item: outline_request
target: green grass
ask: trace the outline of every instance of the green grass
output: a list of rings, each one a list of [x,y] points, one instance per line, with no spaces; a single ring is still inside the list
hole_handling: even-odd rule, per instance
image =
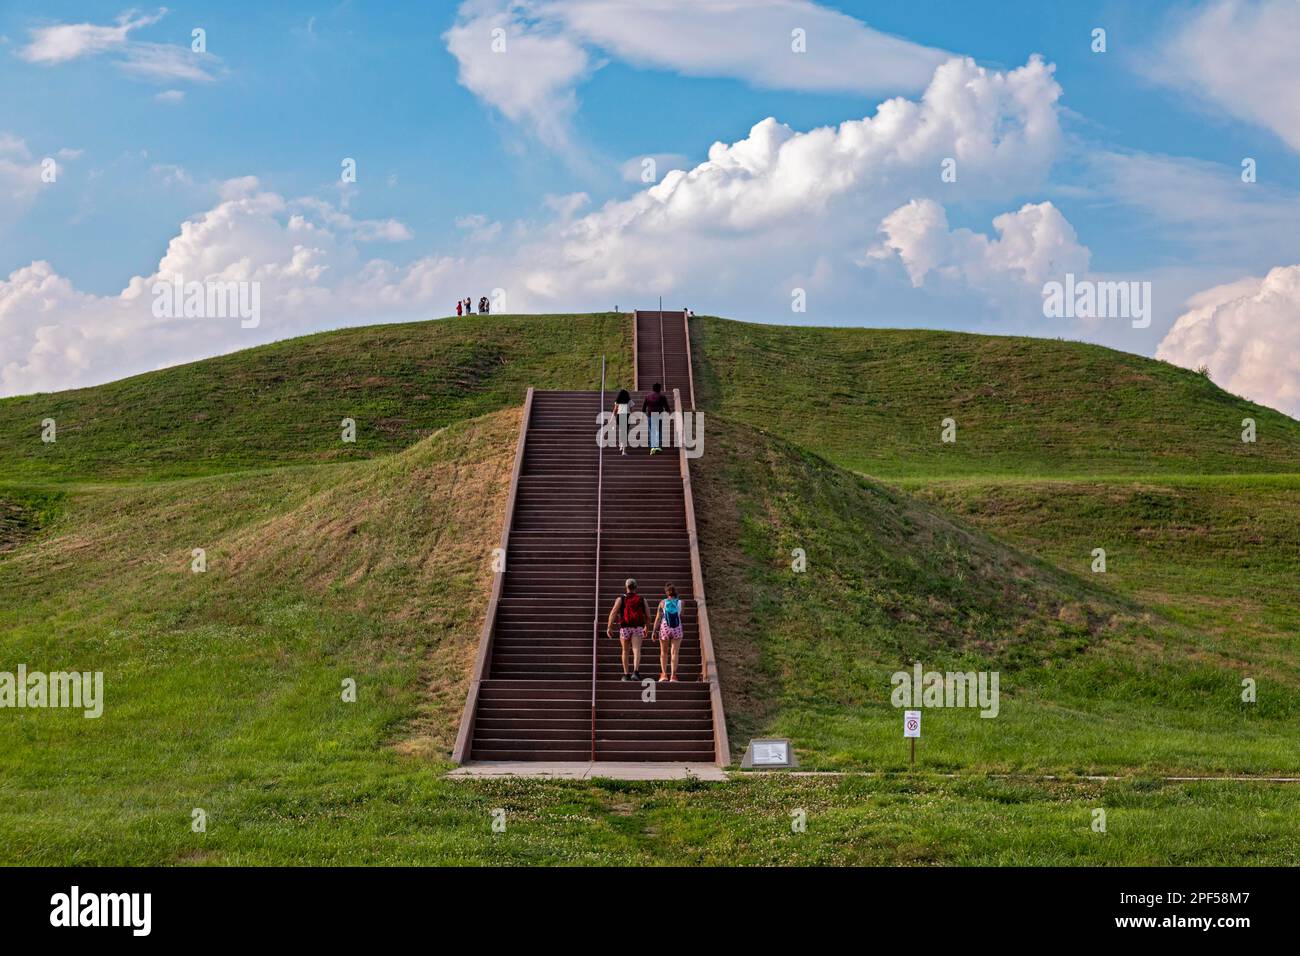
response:
[[[723,783],[667,782],[452,781],[395,756],[372,753],[366,760],[341,756],[307,766],[287,764],[275,778],[218,783],[204,776],[176,778],[174,790],[141,788],[106,806],[93,782],[68,782],[55,793],[9,789],[0,814],[8,858],[35,864],[224,865],[695,865],[1297,865],[1300,845],[1293,819],[1300,810],[1300,788],[1231,783],[1165,784],[1149,780],[1051,782],[976,778],[952,780],[922,774],[885,777],[748,777]],[[207,833],[190,832],[190,813],[196,805],[208,811]],[[1105,811],[1105,833],[1091,829],[1097,808]],[[504,811],[505,831],[492,831],[495,811]],[[802,810],[803,831],[791,826]]]
[[[929,484],[917,493],[955,515],[1114,592],[1128,596],[1203,634],[1202,651],[1224,660],[1257,665],[1295,677],[1300,674],[1300,603],[1296,598],[1296,570],[1300,565],[1300,474],[1273,476],[1219,476],[1121,481],[998,482],[958,481]],[[1092,572],[1094,548],[1106,550],[1106,572]]]
[[[88,838],[62,854],[63,862],[141,862],[161,823],[160,808],[179,800],[219,816],[233,793],[246,798],[355,771],[370,782],[401,758],[419,766],[418,754],[446,754],[455,732],[490,582],[490,548],[497,542],[518,421],[518,410],[509,410],[446,428],[398,455],[359,463],[291,467],[199,479],[69,489],[64,509],[44,534],[0,560],[0,630],[6,671],[22,661],[31,670],[103,671],[105,684],[104,716],[86,720],[79,711],[4,710],[6,746],[0,750],[0,861],[52,862],[18,835],[76,815]],[[207,571],[191,571],[192,548],[206,548]],[[343,680],[356,680],[357,702],[342,700]]]
[[[1300,422],[1222,392],[1203,376],[1147,359],[1079,343],[918,331],[775,327],[701,318],[691,326],[701,400],[715,415],[701,472],[712,506],[701,520],[707,580],[723,633],[751,635],[719,652],[732,657],[725,687],[740,743],[757,732],[792,735],[815,765],[897,765],[897,713],[887,705],[888,675],[916,658],[939,670],[1001,669],[1005,710],[995,721],[935,710],[926,747],[928,761],[950,768],[1112,770],[1261,772],[1298,763],[1286,740],[1296,734],[1300,679],[1300,608],[1293,576],[1300,557]],[[1241,680],[1255,679],[1262,695],[1254,706],[1240,702]],[[955,444],[940,442],[940,422],[951,415],[958,424]],[[1259,442],[1239,441],[1244,417],[1257,420]],[[1107,550],[1107,574],[1091,573],[1092,548]],[[792,573],[790,551],[807,550],[809,572]],[[847,469],[888,481],[887,485],[838,472],[811,452]]]
[[[7,488],[0,486],[0,552],[14,549],[32,537],[51,522],[57,512],[62,495],[58,491],[42,488]]]
[[[1205,377],[1176,366],[1093,345],[1062,341],[917,330],[833,329],[749,324],[701,317],[691,324],[699,403],[710,410],[753,425],[816,452],[845,467],[883,478],[1010,474],[1018,476],[1192,474],[1294,472],[1300,459],[1300,422],[1222,391]],[[956,443],[941,443],[941,422],[950,416],[956,423]],[[1242,419],[1256,419],[1257,442],[1241,442]]]
[[[355,329],[306,337],[94,388],[0,401],[0,669],[103,670],[107,702],[100,720],[62,711],[0,711],[0,862],[52,863],[1115,864],[1297,862],[1296,787],[1245,783],[1158,784],[1160,774],[1300,774],[1300,679],[1294,570],[1300,550],[1300,423],[1222,393],[1200,375],[1088,345],[922,332],[785,329],[699,319],[694,326],[698,381],[708,415],[706,455],[692,466],[706,575],[733,744],[766,732],[792,737],[805,767],[884,770],[884,776],[742,778],[723,783],[629,784],[444,779],[479,634],[525,387],[594,388],[603,352],[611,385],[629,377],[629,316],[488,317]],[[1000,671],[1001,715],[988,721],[972,710],[927,710],[917,772],[910,775],[888,676],[916,658],[929,668]],[[1112,783],[989,779],[999,772],[1138,776]],[[1259,444],[1241,446],[1238,423],[1249,414],[1259,422]],[[939,445],[938,420],[957,417],[958,444]],[[1089,572],[1090,549],[1107,547],[1108,574]],[[1240,702],[1241,677],[1258,679],[1259,702]],[[343,416],[357,419],[357,444],[338,441]],[[209,812],[208,834],[190,832],[192,808]],[[808,832],[790,833],[790,812],[808,810]],[[58,442],[40,442],[42,418],[58,421]],[[1109,811],[1106,835],[1088,827],[1097,806]],[[507,833],[491,833],[492,809],[507,809]],[[343,679],[357,680],[357,703],[340,699]],[[209,570],[191,573],[192,549],[202,547]],[[807,572],[791,571],[792,549],[807,551]]]
[[[600,355],[607,356],[609,383],[630,378],[631,316],[611,315],[490,316],[354,328],[297,338],[94,387],[0,400],[0,473],[6,479],[121,479],[193,476],[270,465],[356,460],[399,451],[440,427],[520,403],[527,388],[600,388]],[[57,425],[56,442],[41,442],[42,422],[51,417]],[[341,441],[343,418],[356,421],[356,443]]]
[[[1259,773],[1300,771],[1300,670],[1281,653],[1251,654],[1252,642],[1235,637],[1208,642],[1203,632],[1114,588],[1103,587],[1082,569],[1055,566],[954,520],[928,503],[849,472],[743,425],[713,416],[697,474],[701,547],[732,738],[737,750],[752,736],[790,736],[807,766],[902,768],[907,756],[889,677],[919,660],[928,671],[999,671],[1001,710],[997,718],[981,718],[974,709],[930,710],[922,752],[926,767],[950,770],[1098,773]],[[1254,705],[1240,700],[1242,677],[1254,677],[1265,691]],[[795,548],[806,552],[806,571],[792,569]],[[1280,540],[1295,542],[1294,532],[1278,526]],[[1279,577],[1289,559],[1278,544]],[[1294,649],[1293,637],[1275,649]]]

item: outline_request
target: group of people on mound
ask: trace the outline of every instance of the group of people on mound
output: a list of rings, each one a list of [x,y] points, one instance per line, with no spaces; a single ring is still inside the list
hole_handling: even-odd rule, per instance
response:
[[[625,591],[614,603],[607,622],[607,635],[613,639],[617,627],[621,648],[622,681],[639,681],[642,643],[647,636],[646,622],[648,617],[646,602],[638,592],[635,577],[625,580]],[[673,584],[664,584],[664,598],[659,602],[648,637],[659,644],[661,670],[658,681],[676,682],[683,631],[682,620],[682,603]],[[632,658],[629,668],[629,650]]]
[[[474,314],[470,296],[456,302],[456,313],[458,316]],[[490,314],[490,302],[487,296],[481,296],[478,302],[478,314]]]

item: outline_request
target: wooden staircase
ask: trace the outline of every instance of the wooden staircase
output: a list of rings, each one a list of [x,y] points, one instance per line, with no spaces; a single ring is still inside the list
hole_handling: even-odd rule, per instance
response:
[[[597,414],[612,404],[617,385],[606,392],[528,392],[502,542],[507,566],[496,575],[472,681],[453,758],[463,761],[621,761],[728,762],[725,722],[704,604],[687,460],[677,447],[652,456],[647,448],[629,448],[627,456],[596,446]],[[606,618],[627,577],[636,577],[652,618],[666,582],[674,583],[683,602],[683,638],[677,682],[655,682],[652,688],[621,680],[620,642],[605,635]],[[686,412],[694,407],[686,317],[682,312],[636,312],[634,411],[653,382],[659,382]],[[659,676],[658,644],[646,638],[642,650],[641,677],[653,680]]]

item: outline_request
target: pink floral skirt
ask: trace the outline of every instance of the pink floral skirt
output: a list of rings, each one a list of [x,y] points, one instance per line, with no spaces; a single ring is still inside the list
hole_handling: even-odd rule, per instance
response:
[[[669,627],[666,622],[661,622],[658,635],[654,638],[657,640],[671,640],[678,641],[683,639],[683,627],[680,625],[676,627]]]

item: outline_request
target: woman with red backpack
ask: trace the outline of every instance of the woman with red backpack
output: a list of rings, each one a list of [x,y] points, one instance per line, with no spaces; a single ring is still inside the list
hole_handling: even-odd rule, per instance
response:
[[[625,592],[615,602],[607,621],[607,635],[613,638],[616,620],[618,622],[621,647],[622,681],[638,681],[642,680],[639,670],[642,642],[644,638],[647,615],[645,602],[637,592],[637,581],[629,577],[625,582]],[[629,643],[633,654],[632,668],[629,673],[628,660]]]

